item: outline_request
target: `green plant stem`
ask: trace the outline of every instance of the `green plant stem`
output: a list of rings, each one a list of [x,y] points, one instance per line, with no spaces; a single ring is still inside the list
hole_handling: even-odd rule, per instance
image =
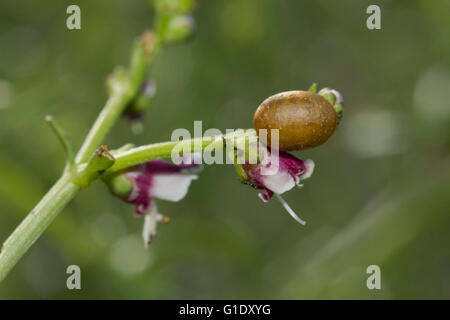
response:
[[[106,170],[105,175],[109,175],[145,162],[160,158],[170,158],[175,147],[180,150],[186,150],[190,153],[203,151],[207,146],[211,149],[219,146],[223,148],[223,139],[229,139],[233,137],[237,139],[240,138],[248,139],[250,137],[256,137],[255,131],[250,130],[248,131],[200,138],[188,139],[180,141],[174,141],[152,144],[129,149],[124,151],[112,152],[115,159],[114,163],[110,168]]]
[[[91,129],[78,153],[76,159],[76,163],[81,163],[86,162],[98,146],[100,145],[112,126],[120,116],[130,99],[130,95],[125,91],[112,95],[108,100]]]
[[[0,255],[0,282],[5,278],[8,273],[25,253],[39,237],[53,220],[67,204],[70,200],[74,198],[80,188],[73,183],[70,173],[65,173],[53,186],[10,236],[3,245]]]
[[[132,55],[130,69],[127,74],[117,72],[113,73],[109,81],[111,81],[110,96],[87,136],[76,157],[75,162],[79,164],[87,161],[92,154],[100,145],[112,127],[138,92],[146,77],[148,68],[152,59],[160,48],[160,41],[154,40],[159,37],[153,35],[150,31],[146,31],[135,45]]]
[[[201,151],[215,140],[212,138],[200,138],[198,139],[193,139],[181,141],[173,141],[153,144],[137,147],[114,155],[116,161],[112,167],[107,170],[106,174],[114,173],[136,165],[156,159],[170,157],[175,146],[186,146],[190,147],[191,152],[196,152]]]

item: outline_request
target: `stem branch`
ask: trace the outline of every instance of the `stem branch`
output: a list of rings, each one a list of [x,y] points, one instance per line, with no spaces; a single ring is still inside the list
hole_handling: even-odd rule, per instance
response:
[[[10,236],[3,245],[0,255],[0,282],[5,278],[8,273],[31,246],[39,237],[53,220],[74,196],[78,193],[79,187],[72,182],[70,174],[66,173],[59,179]]]
[[[105,173],[106,176],[137,165],[146,162],[160,158],[167,158],[171,156],[175,148],[179,151],[183,151],[191,153],[203,151],[207,146],[211,149],[219,146],[223,146],[223,139],[227,140],[231,138],[236,139],[244,139],[249,140],[256,137],[256,132],[252,130],[243,131],[242,131],[229,134],[183,140],[158,143],[127,149],[124,151],[118,150],[111,152],[115,159],[114,163]]]

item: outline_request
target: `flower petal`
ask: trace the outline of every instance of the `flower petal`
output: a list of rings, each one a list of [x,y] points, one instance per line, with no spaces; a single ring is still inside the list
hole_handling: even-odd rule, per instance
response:
[[[299,178],[303,180],[310,178],[313,173],[315,166],[315,165],[314,161],[310,159],[307,159],[303,161],[303,162],[305,169],[303,173],[299,175]]]
[[[157,235],[157,224],[162,221],[167,223],[169,219],[160,213],[158,211],[156,204],[152,203],[150,210],[145,214],[142,235],[144,243],[146,247],[150,244],[153,238],[153,237]]]
[[[263,185],[268,189],[272,191],[277,194],[281,194],[293,188],[296,184],[294,177],[287,171],[280,171],[276,174],[270,175],[262,175],[261,178]]]
[[[187,193],[189,187],[192,180],[196,180],[199,176],[192,174],[185,174],[181,173],[179,174],[157,174],[153,175],[152,180],[152,184],[149,190],[149,196],[169,201],[176,202],[184,198]]]
[[[310,159],[303,161],[286,152],[280,151],[276,153],[269,150],[268,149],[265,155],[258,164],[246,164],[242,165],[242,168],[245,172],[248,179],[246,182],[258,189],[264,190],[264,192],[258,195],[263,201],[267,202],[274,193],[279,195],[291,189],[295,186],[300,184],[301,180],[309,178],[312,174],[314,169],[314,162]]]
[[[152,200],[148,192],[152,184],[152,175],[143,174],[139,172],[130,172],[126,174],[126,178],[130,180],[130,181],[134,181],[134,185],[132,190],[128,197],[125,200],[126,202],[131,203],[136,205],[135,211],[137,215],[141,215],[149,210]]]
[[[199,178],[194,173],[202,169],[203,166],[195,164],[190,160],[193,156],[187,155],[179,165],[160,160],[153,160],[138,166],[125,173],[125,178],[129,180],[133,186],[131,193],[124,200],[129,203],[136,204],[136,215],[141,215],[149,211],[152,204],[152,198],[155,197],[161,199],[175,202],[180,200],[186,195],[191,181]]]

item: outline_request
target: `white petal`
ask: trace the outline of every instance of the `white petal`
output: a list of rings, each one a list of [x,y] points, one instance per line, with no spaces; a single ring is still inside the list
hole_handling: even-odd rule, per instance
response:
[[[315,166],[315,165],[314,161],[310,159],[306,159],[305,161],[304,159],[304,164],[306,168],[306,170],[303,174],[299,176],[302,180],[310,178],[313,173]]]
[[[265,187],[274,192],[274,193],[281,194],[293,188],[296,184],[296,182],[290,173],[286,171],[282,172],[279,171],[277,174],[262,176],[262,180]]]
[[[155,197],[160,199],[169,201],[176,202],[184,198],[187,193],[190,184],[192,180],[196,180],[199,176],[192,174],[183,174],[158,174],[154,175],[152,181],[152,185],[149,191],[151,197]]]
[[[145,214],[144,219],[144,224],[142,234],[143,239],[145,246],[148,246],[151,242],[153,237],[156,236],[157,232],[157,223],[163,220],[164,216],[159,213],[155,204],[153,201],[150,209],[149,212]]]

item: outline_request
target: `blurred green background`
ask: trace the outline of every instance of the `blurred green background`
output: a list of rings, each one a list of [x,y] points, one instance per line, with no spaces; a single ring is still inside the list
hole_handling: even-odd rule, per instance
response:
[[[450,40],[450,1],[340,1],[200,0],[194,14],[197,26],[195,37],[187,43],[168,47],[159,54],[151,71],[158,89],[151,110],[143,121],[144,131],[136,135],[127,121],[120,121],[105,141],[112,149],[129,142],[140,144],[169,140],[173,129],[186,128],[193,132],[193,120],[203,120],[203,128],[251,128],[254,109],[267,97],[280,91],[306,89],[312,82],[339,90],[345,98],[345,116],[335,135],[322,147],[295,154],[316,161],[316,171],[303,189],[288,192],[284,197],[308,224],[302,228],[287,215],[275,198],[266,205],[258,199],[256,190],[240,184],[231,166],[208,166],[191,186],[188,196],[179,203],[157,202],[161,211],[171,217],[171,224],[160,226],[159,233],[147,251],[143,247],[140,236],[143,221],[133,215],[133,207],[113,198],[100,181],[80,193],[56,220],[0,286],[0,298],[55,299],[159,299],[254,298],[258,299],[349,298],[369,299],[450,298],[450,151]],[[104,80],[116,65],[127,65],[133,40],[153,23],[153,12],[147,1],[65,1],[1,0],[0,9],[0,237],[3,242],[61,174],[64,161],[62,148],[42,118],[50,113],[72,134],[74,142],[79,146],[106,99]],[[81,7],[82,30],[69,31],[66,27],[66,6],[75,3]],[[66,289],[66,268],[73,263],[82,269],[82,290]],[[373,264],[380,266],[382,291],[366,289],[366,267]],[[371,4],[380,5],[382,30],[366,29],[366,7]]]

